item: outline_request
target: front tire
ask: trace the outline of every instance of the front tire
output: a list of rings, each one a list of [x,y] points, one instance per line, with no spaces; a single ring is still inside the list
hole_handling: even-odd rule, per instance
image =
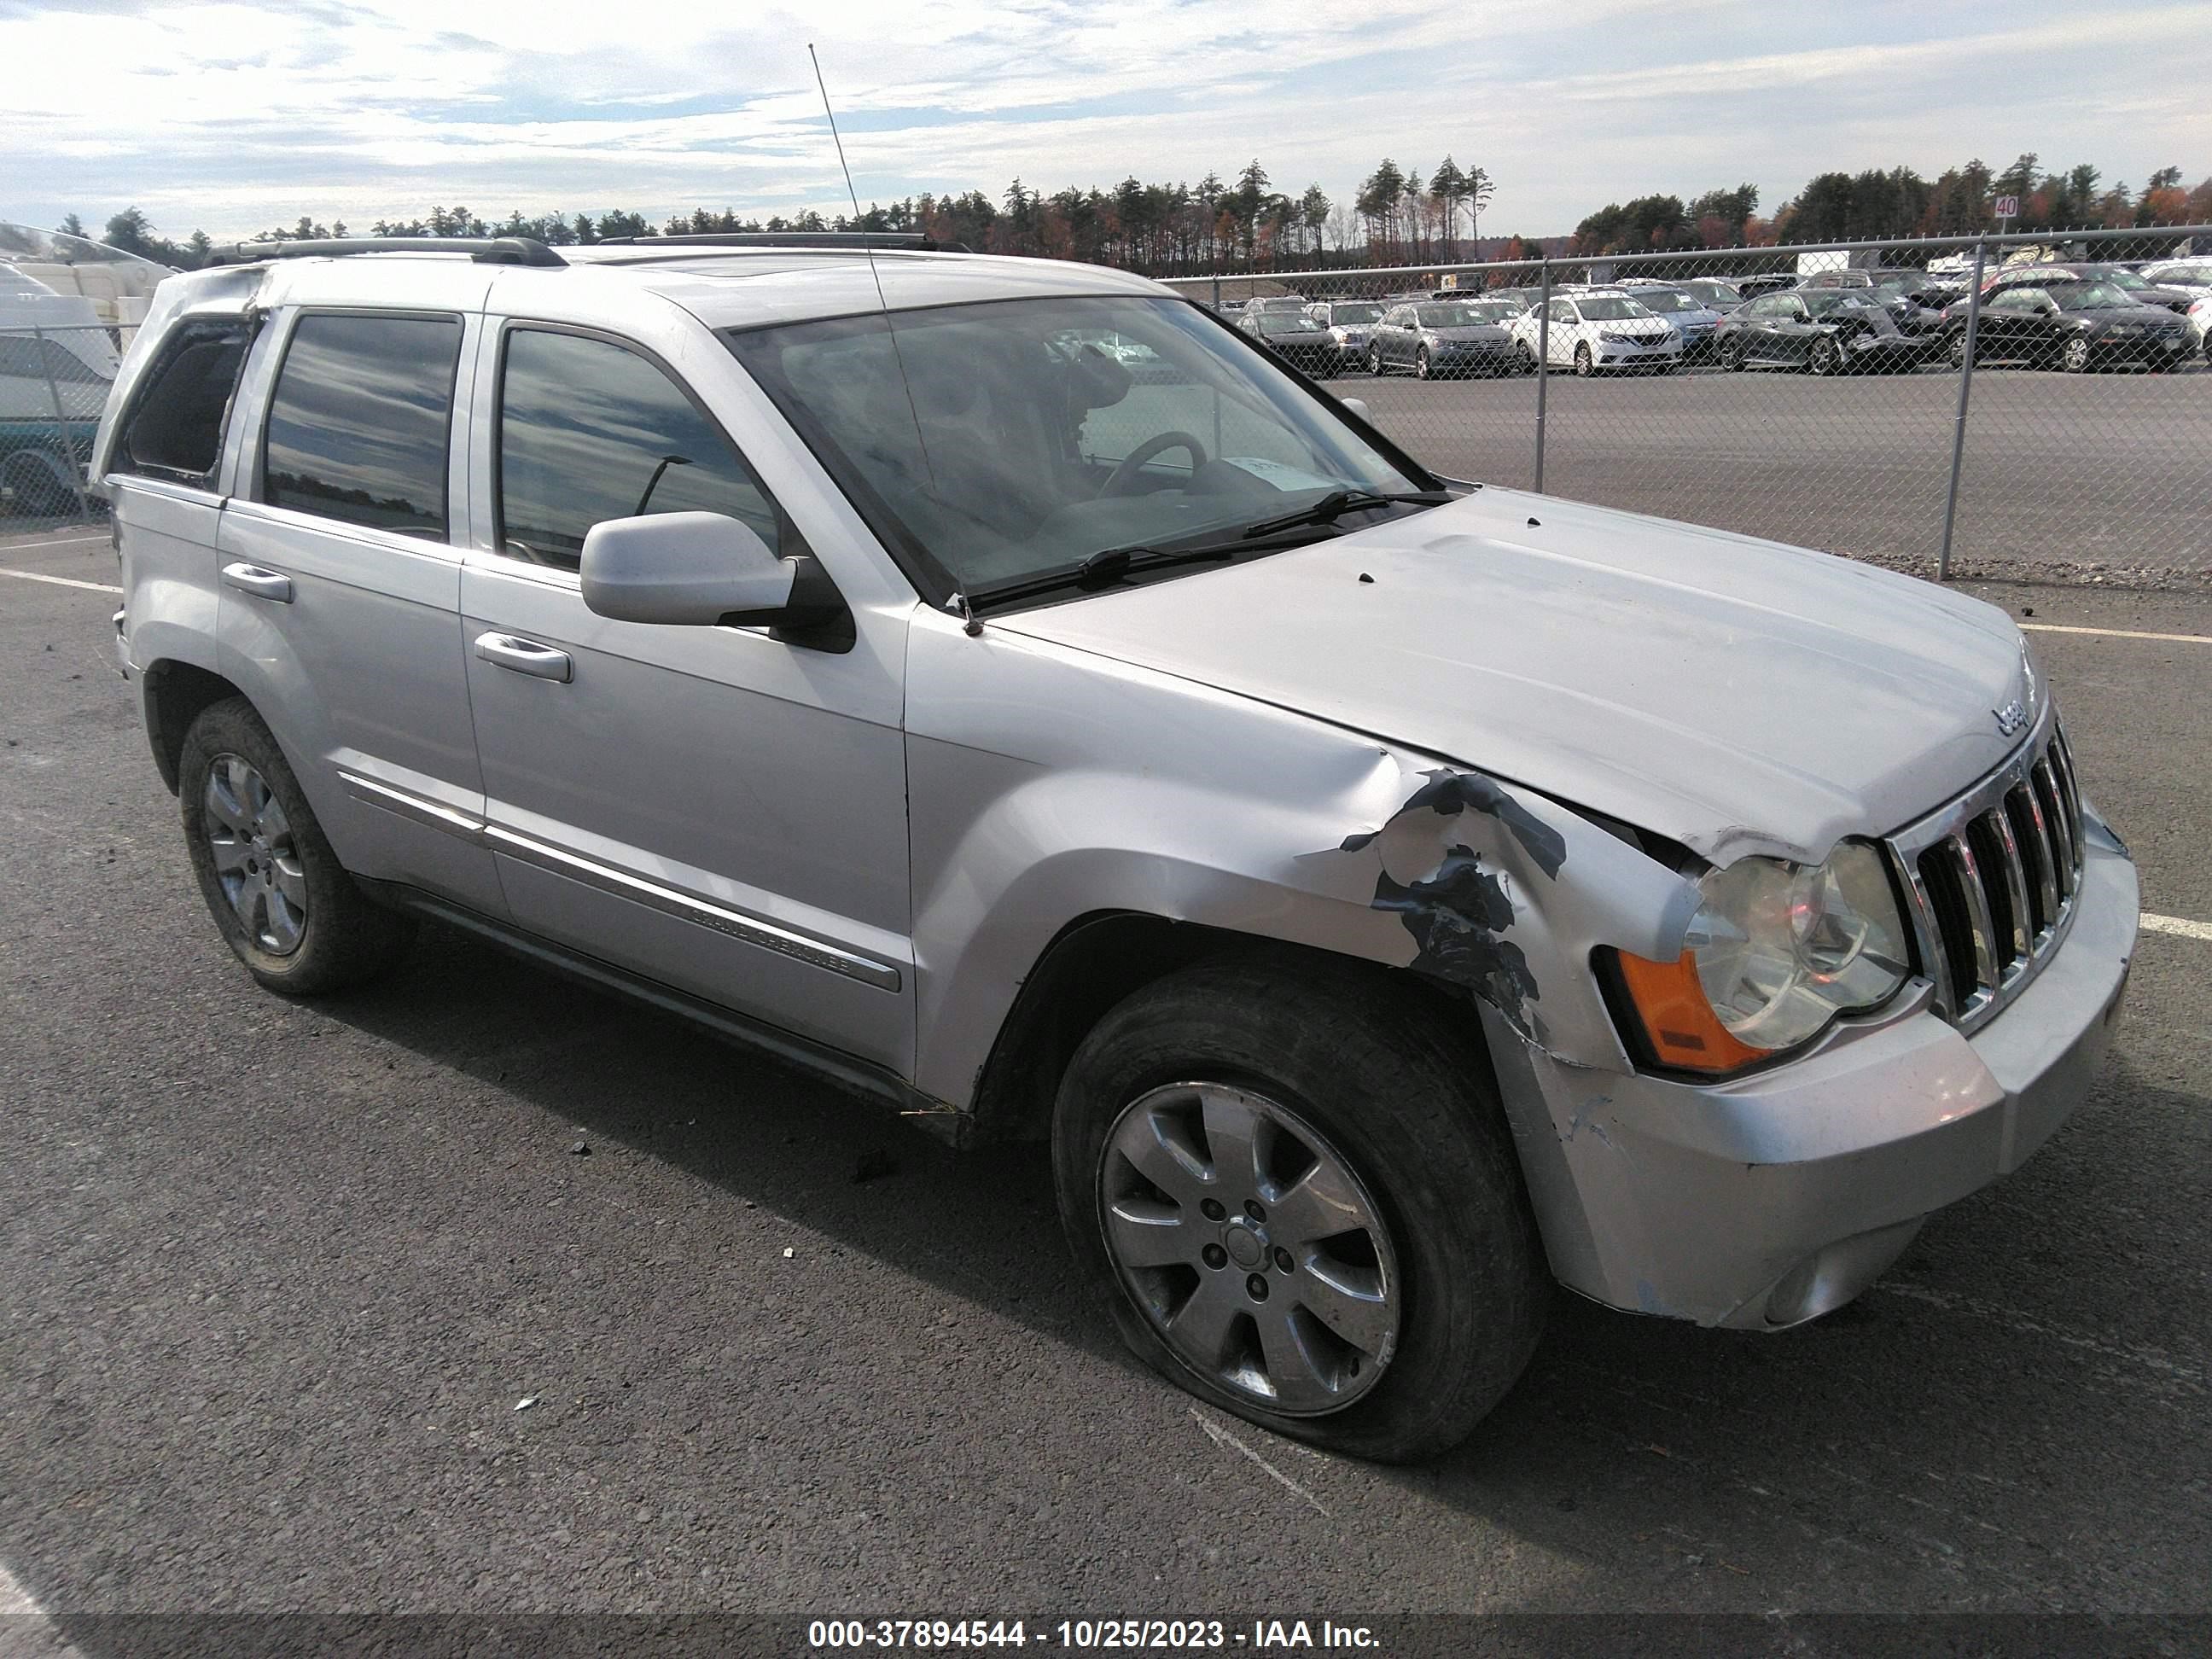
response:
[[[1575,349],[1573,362],[1575,374],[1579,377],[1587,379],[1592,377],[1595,372],[1595,362],[1589,344],[1585,342],[1577,343]]]
[[[1370,374],[1378,377],[1382,376],[1384,371],[1378,347],[1370,346],[1367,359],[1367,367]]]
[[[2092,354],[2089,342],[2085,337],[2076,337],[2064,343],[2059,355],[2059,365],[2064,372],[2076,374],[2085,373],[2090,366]]]
[[[1821,377],[1832,377],[1840,374],[1842,368],[1842,353],[1835,339],[1831,337],[1823,337],[1814,340],[1808,354],[1808,369],[1812,375]]]
[[[272,734],[246,699],[234,697],[203,710],[186,732],[179,762],[179,793],[187,851],[204,899],[226,942],[263,988],[289,996],[315,996],[355,985],[387,969],[404,951],[415,932],[411,920],[371,902],[339,863]]]
[[[1424,380],[1431,380],[1433,372],[1431,356],[1426,347],[1417,349],[1414,364],[1416,378]]]
[[[1061,1215],[1078,1261],[1138,1357],[1199,1397],[1277,1432],[1359,1457],[1398,1462],[1436,1455],[1463,1438],[1514,1383],[1533,1351],[1548,1299],[1549,1279],[1486,1057],[1414,988],[1356,963],[1284,972],[1256,957],[1200,963],[1137,992],[1100,1021],[1071,1061],[1056,1102],[1053,1153]]]

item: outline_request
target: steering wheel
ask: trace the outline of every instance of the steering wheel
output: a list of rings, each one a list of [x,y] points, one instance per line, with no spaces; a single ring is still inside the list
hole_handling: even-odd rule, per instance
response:
[[[1162,453],[1179,447],[1189,453],[1194,471],[1207,464],[1208,454],[1199,438],[1182,430],[1170,430],[1158,434],[1142,442],[1116,466],[1098,491],[1101,499],[1127,494],[1143,466]]]

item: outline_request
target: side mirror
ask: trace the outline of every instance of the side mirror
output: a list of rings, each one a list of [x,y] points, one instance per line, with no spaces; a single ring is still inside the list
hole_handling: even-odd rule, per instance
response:
[[[582,546],[580,571],[582,597],[588,610],[611,619],[660,625],[769,626],[787,630],[817,629],[842,619],[849,628],[849,615],[828,575],[811,557],[779,558],[751,528],[727,515],[702,512],[682,512],[602,521],[588,531]]]
[[[1340,399],[1341,406],[1358,419],[1371,422],[1370,410],[1364,400],[1356,397],[1346,397]]]

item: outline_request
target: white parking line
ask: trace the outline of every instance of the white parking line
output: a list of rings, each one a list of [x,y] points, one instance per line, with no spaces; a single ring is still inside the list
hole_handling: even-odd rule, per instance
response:
[[[0,575],[58,586],[121,595],[124,591],[120,586],[98,583],[0,567]]]
[[[74,1659],[79,1651],[69,1643],[37,1601],[3,1565],[0,1565],[0,1659]]]
[[[2167,933],[2212,942],[2212,923],[2155,915],[2142,915],[2140,919],[2140,926],[2145,930]]]
[[[2029,623],[2017,624],[2024,631],[2035,631],[2058,634],[2110,637],[2159,641],[2212,644],[2212,635],[2102,629]]]
[[[0,543],[0,551],[11,551],[51,547],[96,545],[107,544],[110,538],[104,535],[88,536],[25,543]]]

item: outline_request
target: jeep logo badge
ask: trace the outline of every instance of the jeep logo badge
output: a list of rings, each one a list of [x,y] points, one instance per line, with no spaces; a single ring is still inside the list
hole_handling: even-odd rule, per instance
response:
[[[1992,711],[2001,736],[2010,737],[2021,731],[2027,724],[2027,713],[2022,703],[2016,700]]]

